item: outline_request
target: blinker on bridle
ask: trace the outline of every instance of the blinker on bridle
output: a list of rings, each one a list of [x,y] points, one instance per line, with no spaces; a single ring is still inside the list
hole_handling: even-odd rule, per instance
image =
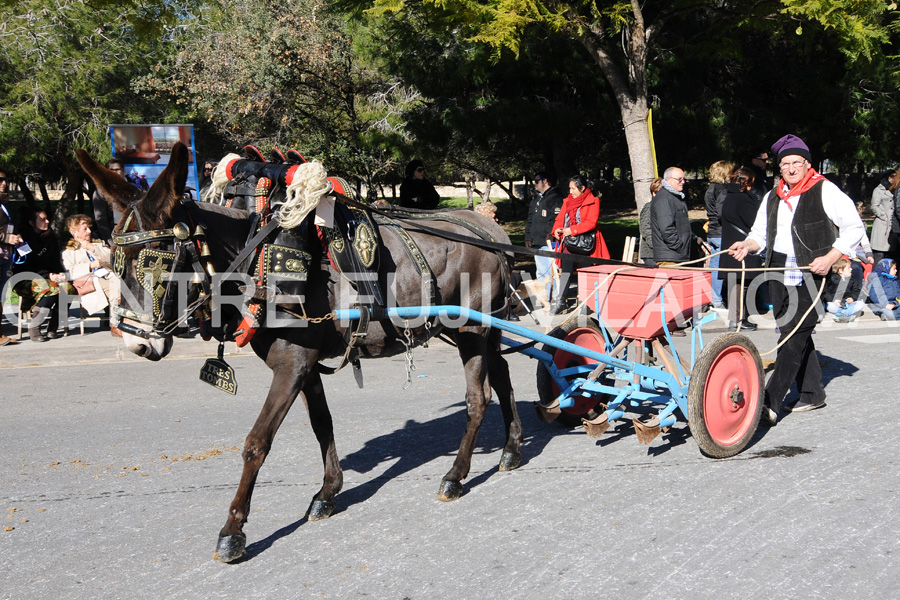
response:
[[[197,308],[209,299],[209,282],[206,272],[200,264],[198,252],[194,245],[196,238],[203,235],[202,227],[198,226],[193,236],[188,225],[183,222],[178,222],[170,228],[145,230],[135,202],[129,206],[130,210],[122,227],[123,233],[112,232],[112,240],[116,246],[112,269],[121,280],[127,273],[127,263],[124,248],[155,243],[169,243],[173,249],[142,248],[138,254],[135,275],[141,286],[150,296],[153,302],[152,313],[140,313],[120,305],[113,307],[117,315],[152,327],[152,332],[169,335]],[[176,318],[170,318],[171,307],[174,303],[173,275],[188,258],[193,264],[195,275],[191,283],[201,284],[203,289],[198,300],[190,305]],[[120,322],[119,328],[130,334],[149,339],[151,332]],[[137,230],[128,231],[132,219],[136,220]],[[208,249],[202,241],[203,255],[208,255]]]

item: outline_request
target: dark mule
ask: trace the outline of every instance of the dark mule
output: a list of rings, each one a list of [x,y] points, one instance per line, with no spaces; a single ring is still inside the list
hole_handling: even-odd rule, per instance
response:
[[[343,356],[346,346],[344,334],[351,323],[294,319],[293,326],[268,328],[263,324],[249,343],[275,374],[262,410],[245,442],[243,473],[226,522],[220,533],[215,558],[228,563],[243,556],[247,539],[242,529],[248,517],[254,484],[277,431],[298,395],[302,394],[324,461],[324,482],[308,509],[309,520],[328,518],[335,508],[334,498],[342,486],[342,474],[333,434],[333,425],[320,374],[319,360]],[[408,325],[373,320],[357,347],[364,358],[390,357],[406,351],[407,334],[417,345],[442,330],[456,344],[465,369],[467,422],[457,457],[441,482],[438,499],[447,501],[459,498],[463,492],[462,480],[467,477],[478,431],[493,389],[498,394],[506,429],[506,442],[500,462],[501,471],[519,466],[522,433],[506,362],[499,352],[499,331],[477,325],[451,326],[437,322]],[[433,271],[440,303],[489,312],[504,309],[507,295],[500,274],[506,267],[496,252],[418,232],[411,228],[408,235],[414,238]],[[95,162],[83,149],[77,152],[79,162],[104,195],[124,215],[117,228],[118,234],[166,230],[185,218],[186,210],[182,198],[188,173],[188,155],[185,146],[176,144],[167,167],[146,194],[126,185],[120,177]],[[310,217],[298,228],[308,242],[304,249],[311,257],[303,304],[286,307],[294,314],[323,318],[337,308],[349,308],[356,299],[354,291],[330,265]],[[209,249],[207,260],[218,273],[223,273],[248,240],[252,222],[247,213],[206,203],[191,205],[202,220]],[[380,251],[379,278],[393,287],[393,306],[418,306],[429,296],[407,248],[392,228],[381,228],[384,245]],[[171,350],[173,329],[125,318],[122,323],[132,332],[123,336],[129,351],[152,360],[160,360]],[[124,257],[123,293],[122,308],[142,313],[139,301],[143,288],[135,275],[139,250],[166,247],[165,239],[129,246],[117,255]],[[487,231],[497,240],[508,244],[508,238],[498,225],[469,210],[453,213]],[[459,225],[439,220],[426,220],[425,225],[472,237],[472,233]],[[227,304],[221,308],[226,323],[239,309]],[[279,311],[279,322],[291,317]],[[193,297],[197,295],[196,285],[191,285]]]

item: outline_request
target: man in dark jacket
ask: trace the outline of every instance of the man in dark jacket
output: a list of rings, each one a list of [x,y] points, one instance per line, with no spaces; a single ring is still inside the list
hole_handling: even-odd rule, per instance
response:
[[[564,198],[555,185],[551,185],[546,173],[540,172],[534,177],[534,186],[536,193],[530,205],[525,228],[525,247],[534,247],[546,250],[551,250],[548,244],[553,224],[562,206]],[[535,279],[547,282],[551,281],[553,258],[535,256],[536,272]]]
[[[656,263],[661,266],[690,260],[691,240],[695,238],[691,231],[689,218],[683,191],[685,179],[683,170],[677,167],[669,167],[665,172],[661,188],[651,201],[651,222],[653,249],[653,257]]]

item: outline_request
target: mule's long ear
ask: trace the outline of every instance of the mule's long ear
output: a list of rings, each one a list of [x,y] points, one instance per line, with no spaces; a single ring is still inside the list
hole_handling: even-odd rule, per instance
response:
[[[76,158],[83,169],[93,181],[96,186],[106,200],[121,212],[132,202],[140,198],[141,191],[129,183],[124,178],[96,162],[84,149],[76,149]]]
[[[189,150],[180,140],[173,147],[166,167],[154,182],[147,194],[142,204],[143,210],[148,215],[158,215],[162,217],[170,215],[174,207],[181,199],[185,190],[188,175],[189,155]]]

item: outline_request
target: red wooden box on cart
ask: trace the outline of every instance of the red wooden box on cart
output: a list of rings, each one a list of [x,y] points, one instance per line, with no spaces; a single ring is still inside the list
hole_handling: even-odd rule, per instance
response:
[[[660,289],[664,291],[665,321],[670,325],[689,317],[702,306],[710,303],[712,298],[711,277],[709,272],[658,268],[631,267],[620,265],[597,265],[578,270],[578,298],[585,302],[589,310],[596,310],[599,302],[598,316],[603,324],[628,338],[650,340],[664,335],[661,314]],[[595,286],[599,284],[595,297]]]

